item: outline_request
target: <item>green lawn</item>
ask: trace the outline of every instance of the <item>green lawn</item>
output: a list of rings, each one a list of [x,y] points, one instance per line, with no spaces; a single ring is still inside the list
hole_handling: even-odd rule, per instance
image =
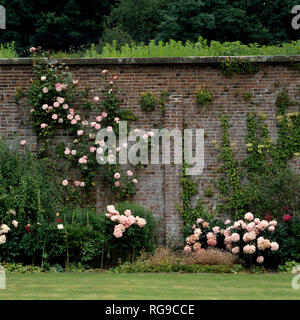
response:
[[[207,299],[211,300],[218,299],[300,299],[300,289],[296,290],[291,287],[291,281],[294,275],[288,274],[118,274],[96,273],[73,273],[51,274],[7,274],[7,290],[0,290],[0,299],[42,299],[46,300],[51,299],[105,299],[109,300],[118,299],[136,300],[141,299],[151,300],[160,299]]]

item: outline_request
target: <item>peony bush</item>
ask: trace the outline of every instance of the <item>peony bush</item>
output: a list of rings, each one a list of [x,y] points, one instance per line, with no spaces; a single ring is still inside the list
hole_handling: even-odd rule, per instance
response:
[[[229,219],[223,222],[216,219],[211,222],[207,222],[200,218],[197,220],[196,224],[192,226],[193,233],[186,238],[186,244],[184,248],[184,252],[189,253],[193,252],[200,253],[210,248],[219,248],[226,249],[244,260],[248,264],[256,263],[260,264],[264,263],[265,259],[272,255],[276,255],[280,245],[274,240],[275,238],[277,222],[276,220],[268,221],[257,218],[250,212],[245,214],[244,219],[233,222]]]

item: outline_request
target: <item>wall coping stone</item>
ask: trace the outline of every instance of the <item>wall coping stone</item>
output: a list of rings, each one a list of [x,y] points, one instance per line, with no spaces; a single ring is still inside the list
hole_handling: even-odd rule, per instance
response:
[[[68,65],[116,65],[120,64],[131,65],[152,65],[159,64],[157,65],[166,64],[215,64],[227,58],[227,56],[203,56],[199,57],[162,57],[140,58],[71,58],[53,59],[52,61],[55,63],[59,62],[64,63]],[[264,63],[285,63],[293,61],[294,62],[300,62],[300,55],[264,55],[262,56],[240,56],[238,57],[248,59],[253,62]],[[23,65],[32,65],[32,58],[4,58],[0,60],[0,66]],[[229,56],[229,58],[237,58],[238,56]]]

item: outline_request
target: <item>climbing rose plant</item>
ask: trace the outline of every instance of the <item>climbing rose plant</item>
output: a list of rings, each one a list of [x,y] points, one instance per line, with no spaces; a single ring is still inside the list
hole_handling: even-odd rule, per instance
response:
[[[101,172],[107,185],[111,187],[112,192],[116,198],[125,199],[135,194],[135,187],[138,181],[130,169],[125,173],[119,165],[111,163],[108,156],[108,163],[100,165],[97,160],[97,153],[107,157],[108,153],[102,152],[106,141],[96,141],[96,135],[100,129],[118,132],[118,121],[135,121],[136,117],[130,109],[121,109],[116,84],[117,76],[112,76],[109,80],[109,70],[102,70],[101,100],[97,94],[93,99],[89,98],[89,88],[80,89],[78,80],[74,79],[72,74],[66,65],[53,63],[48,55],[40,49],[32,48],[33,70],[34,77],[30,80],[31,84],[27,93],[19,86],[15,97],[18,103],[22,102],[30,111],[30,119],[39,141],[39,157],[51,157],[50,143],[58,130],[67,131],[69,136],[73,137],[72,143],[56,150],[59,156],[67,160],[68,166],[61,180],[62,185],[68,188],[84,188],[90,192],[96,184],[94,178]],[[96,110],[98,114],[94,119],[90,119],[89,110]],[[123,148],[128,146],[119,146],[115,145],[116,154]],[[73,192],[69,190],[64,194],[67,200]]]

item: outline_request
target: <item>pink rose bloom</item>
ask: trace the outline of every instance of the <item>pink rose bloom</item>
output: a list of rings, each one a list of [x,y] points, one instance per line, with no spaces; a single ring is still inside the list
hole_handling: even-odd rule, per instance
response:
[[[48,109],[50,111],[54,108],[51,106],[49,106]]]
[[[115,180],[116,179],[119,179],[120,177],[120,173],[118,172],[117,171],[114,175]]]
[[[203,222],[203,219],[199,218],[197,220],[197,224],[199,224]]]
[[[36,48],[35,47],[31,47],[30,50],[31,54],[32,53],[36,51]]]
[[[70,149],[67,148],[64,152],[65,155],[69,155],[71,153]]]
[[[78,84],[79,82],[79,80],[73,80],[73,84]]]
[[[31,113],[35,111],[35,109],[31,109],[30,112]]]
[[[27,141],[25,140],[21,140],[20,143],[21,147],[22,146],[26,145]]]
[[[57,92],[61,92],[62,90],[62,85],[59,83],[58,83],[55,85],[56,89]]]
[[[117,238],[121,238],[123,235],[122,231],[118,228],[117,227],[114,231],[113,235]]]
[[[82,125],[85,126],[87,126],[88,125],[88,121],[82,121]]]
[[[219,233],[220,229],[218,226],[216,226],[212,228],[212,231],[215,233]]]
[[[200,228],[196,228],[194,231],[194,234],[199,236],[203,233],[202,232]]]
[[[118,76],[114,76],[113,79],[116,80],[118,79]]]
[[[192,250],[190,246],[188,245],[186,245],[183,250],[185,253],[191,253]]]
[[[230,238],[232,242],[238,242],[240,239],[240,235],[237,233],[233,233]]]
[[[96,147],[92,146],[90,148],[90,152],[92,153],[96,151]]]
[[[84,131],[82,130],[78,130],[77,132],[78,136],[79,136],[83,135]]]
[[[57,100],[60,104],[63,104],[65,101],[65,99],[61,97],[58,97]]]
[[[114,206],[112,205],[108,205],[107,207],[107,211],[110,213],[114,213],[116,210]]]
[[[217,242],[215,239],[211,238],[207,240],[207,244],[210,246],[216,246]]]
[[[275,227],[274,226],[270,226],[269,225],[268,230],[271,232],[275,231]]]
[[[232,251],[233,246],[232,243],[228,243],[227,245],[226,243],[226,249],[230,251]]]
[[[97,96],[95,96],[94,99],[95,102],[97,102],[101,99]]]
[[[226,225],[230,224],[231,222],[232,221],[228,219],[223,223]]]
[[[48,88],[45,87],[42,89],[43,93],[48,93],[49,89],[48,91]]]
[[[233,254],[238,254],[240,252],[240,248],[237,246],[235,247],[231,249],[233,250],[231,250]]]
[[[42,129],[46,128],[48,125],[44,123],[42,123],[41,126]]]
[[[248,239],[250,240],[252,240],[256,239],[256,232],[254,231],[252,231],[248,233]]]
[[[53,114],[52,117],[53,120],[57,120],[58,116],[57,114]]]
[[[136,184],[138,183],[138,180],[137,179],[133,179],[132,182]]]
[[[247,212],[249,213],[246,213],[244,218],[249,221],[252,221],[254,218],[253,214],[251,212]]]
[[[264,257],[262,256],[258,256],[256,260],[258,264],[259,263],[260,264],[264,262]]]
[[[119,147],[117,147],[116,150],[116,152],[120,152],[121,148]]]
[[[114,120],[114,122],[119,123],[119,119],[120,120],[117,116]]]
[[[111,81],[107,84],[112,85],[114,84],[113,81]]]
[[[259,218],[255,218],[254,220],[255,224],[259,224],[260,223],[260,219]]]
[[[102,121],[102,117],[101,116],[97,116],[96,119],[96,121],[101,122]]]
[[[90,126],[93,127],[96,125],[96,122],[91,122]]]
[[[73,156],[77,154],[77,151],[76,150],[72,150],[71,153]]]
[[[96,124],[95,127],[96,130],[100,130],[101,129],[101,125],[100,124]]]
[[[107,117],[107,113],[106,112],[102,112],[102,115],[101,113],[102,118],[103,118]]]
[[[107,71],[106,69],[102,71],[102,74],[105,75],[108,73],[108,69]]]
[[[63,109],[66,109],[64,110],[68,109],[68,104],[63,104]]]
[[[238,229],[240,226],[240,222],[236,221],[237,222],[234,222],[233,228]]]
[[[53,106],[57,108],[57,106],[58,108],[60,104],[58,103],[60,102],[54,102]]]
[[[68,184],[68,180],[63,180],[62,182],[63,186],[67,186]]]
[[[120,186],[120,182],[118,181],[116,181],[115,184],[116,187],[119,187]]]
[[[80,115],[76,115],[75,118],[75,120],[80,121],[81,119]]]
[[[132,211],[130,209],[126,209],[124,212],[124,215],[128,217],[128,216],[132,215]]]
[[[80,182],[80,187],[84,187],[85,186],[85,182]]]
[[[277,242],[272,242],[270,243],[271,251],[277,251],[279,248],[279,246]]]
[[[112,132],[113,128],[110,126],[108,126],[107,129],[108,132]]]
[[[71,115],[72,113],[74,117],[74,112],[75,112],[73,108],[70,108],[69,111]]]
[[[77,187],[81,186],[80,185],[80,181],[74,181],[74,185]]]
[[[73,115],[72,114],[68,114],[67,117],[68,120],[72,120],[73,119]]]
[[[47,110],[48,106],[47,104],[44,104],[42,107],[43,110]]]
[[[138,218],[137,221],[137,225],[141,228],[143,228],[146,224],[146,220],[142,218]]]
[[[47,80],[46,79],[46,76],[42,76],[41,79],[43,81]]]
[[[59,118],[58,121],[59,123],[63,123],[64,119],[63,121],[63,118]]]
[[[72,121],[71,119],[71,125],[73,125],[77,124],[77,120],[73,119]]]
[[[275,226],[273,227],[277,226],[277,221],[275,220],[273,220],[269,222],[269,226]]]
[[[127,173],[127,174],[130,178],[131,175],[132,177],[133,175],[132,171],[128,170]]]

